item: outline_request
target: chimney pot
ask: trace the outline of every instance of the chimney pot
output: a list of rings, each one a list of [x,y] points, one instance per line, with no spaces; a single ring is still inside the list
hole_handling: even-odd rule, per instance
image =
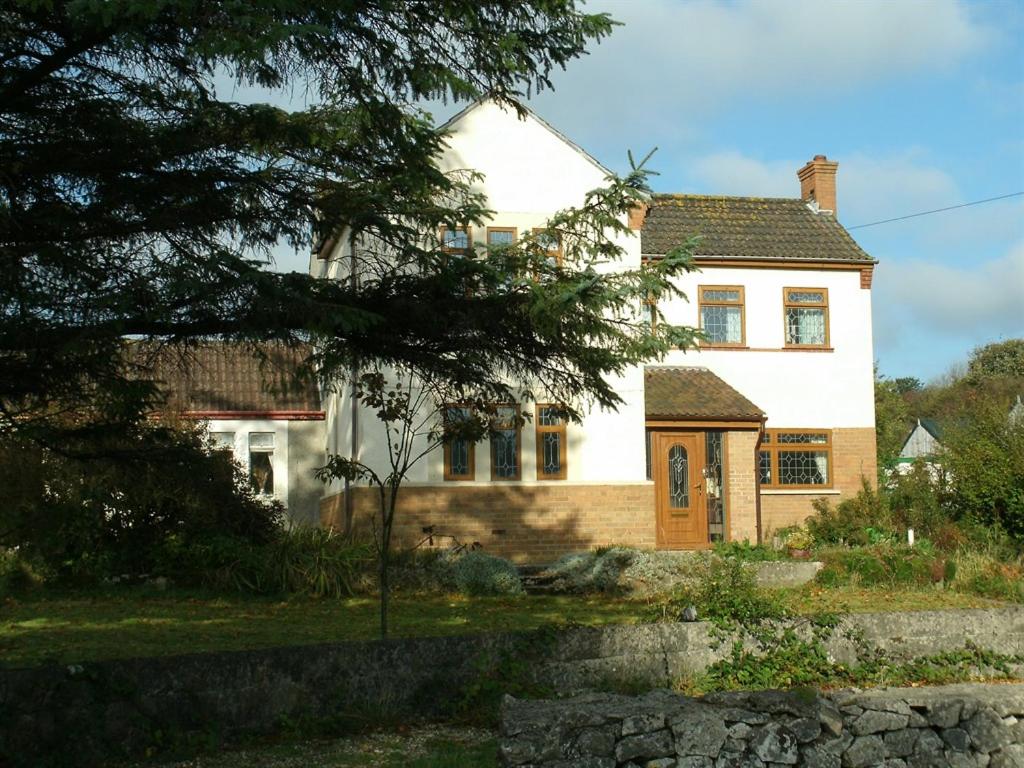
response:
[[[801,196],[805,201],[814,202],[820,211],[836,214],[837,210],[836,189],[836,174],[838,166],[837,162],[828,160],[824,154],[819,154],[797,171],[801,186]]]

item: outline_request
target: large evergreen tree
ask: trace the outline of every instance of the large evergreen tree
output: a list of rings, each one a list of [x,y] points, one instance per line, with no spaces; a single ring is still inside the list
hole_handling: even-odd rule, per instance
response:
[[[609,275],[594,267],[619,253],[607,241],[605,226],[643,196],[643,173],[614,181],[591,209],[569,215],[582,259],[563,268],[547,264],[527,242],[514,251],[472,261],[447,260],[428,235],[441,226],[482,220],[485,202],[470,192],[470,179],[442,174],[432,163],[443,144],[427,118],[409,106],[423,99],[466,99],[486,93],[514,107],[519,96],[550,86],[548,77],[613,29],[608,16],[578,11],[574,0],[188,0],[11,0],[0,11],[0,430],[58,445],[70,431],[134,421],[151,406],[154,390],[120,355],[125,338],[148,337],[182,344],[208,337],[252,341],[317,339],[326,376],[369,358],[459,383],[495,382],[529,373],[567,402],[586,396],[615,406],[607,375],[688,340],[686,333],[662,324],[656,330],[628,318],[643,299],[670,290],[666,279],[687,266],[681,252],[648,269]],[[301,247],[344,226],[413,269],[385,270],[359,284],[268,272],[260,262],[281,239]],[[317,105],[298,111],[228,101],[214,86],[218,76],[282,92],[309,87]],[[509,282],[508,273],[526,268],[538,279]]]

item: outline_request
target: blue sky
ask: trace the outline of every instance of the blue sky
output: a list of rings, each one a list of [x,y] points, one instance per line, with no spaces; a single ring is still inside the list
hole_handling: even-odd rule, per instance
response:
[[[851,226],[1024,190],[1024,4],[1017,0],[898,2],[814,2],[810,0],[735,0],[731,2],[668,0],[591,0],[587,9],[608,11],[624,26],[552,79],[556,88],[529,101],[532,108],[615,171],[625,168],[627,148],[641,154],[656,145],[654,189],[660,191],[796,197],[800,192],[795,170],[817,153],[839,161],[838,204],[840,222]],[[964,359],[974,346],[1024,335],[1024,195],[1011,199],[854,231],[857,241],[880,262],[873,287],[875,352],[882,374],[932,379]],[[280,255],[280,267],[306,262]],[[434,112],[442,120],[455,110],[450,106]]]

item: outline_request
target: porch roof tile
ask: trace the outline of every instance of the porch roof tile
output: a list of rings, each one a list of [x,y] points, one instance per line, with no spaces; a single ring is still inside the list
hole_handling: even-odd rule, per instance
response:
[[[186,348],[137,342],[134,358],[141,374],[156,381],[167,397],[167,406],[172,410],[184,412],[319,412],[322,406],[317,381],[297,375],[312,350],[305,344],[287,345],[279,343],[245,344],[212,341]]]
[[[667,420],[682,419],[760,421],[765,416],[762,410],[715,374],[703,367],[663,366],[650,366],[645,368],[645,402],[646,418],[650,420]]]

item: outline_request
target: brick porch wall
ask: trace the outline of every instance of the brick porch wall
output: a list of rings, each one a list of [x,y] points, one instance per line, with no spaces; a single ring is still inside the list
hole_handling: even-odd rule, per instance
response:
[[[834,504],[845,498],[855,496],[862,486],[862,477],[873,489],[877,484],[877,459],[874,428],[847,428],[832,430],[833,445],[832,460],[833,488],[841,493],[823,496]],[[813,511],[812,502],[822,496],[812,491],[807,493],[775,495],[765,492],[761,494],[762,527],[766,542],[770,540],[772,532],[784,527],[801,524]]]
[[[726,432],[725,441],[726,507],[729,532],[728,539],[734,541],[749,541],[753,543],[757,541],[757,486],[756,467],[754,461],[758,432],[754,430]]]
[[[603,485],[562,484],[528,485],[461,485],[452,483],[441,486],[409,486],[401,490],[394,531],[396,548],[414,545],[424,538],[423,527],[434,526],[435,533],[453,535],[464,543],[480,542],[486,552],[523,563],[544,563],[553,561],[565,553],[613,544],[644,548],[655,547],[655,508],[653,484]],[[354,494],[354,531],[357,536],[371,536],[371,517],[378,509],[378,497],[374,489],[360,487],[349,490]],[[321,500],[321,524],[344,528],[344,493]],[[437,538],[435,546],[448,547],[452,540]]]

